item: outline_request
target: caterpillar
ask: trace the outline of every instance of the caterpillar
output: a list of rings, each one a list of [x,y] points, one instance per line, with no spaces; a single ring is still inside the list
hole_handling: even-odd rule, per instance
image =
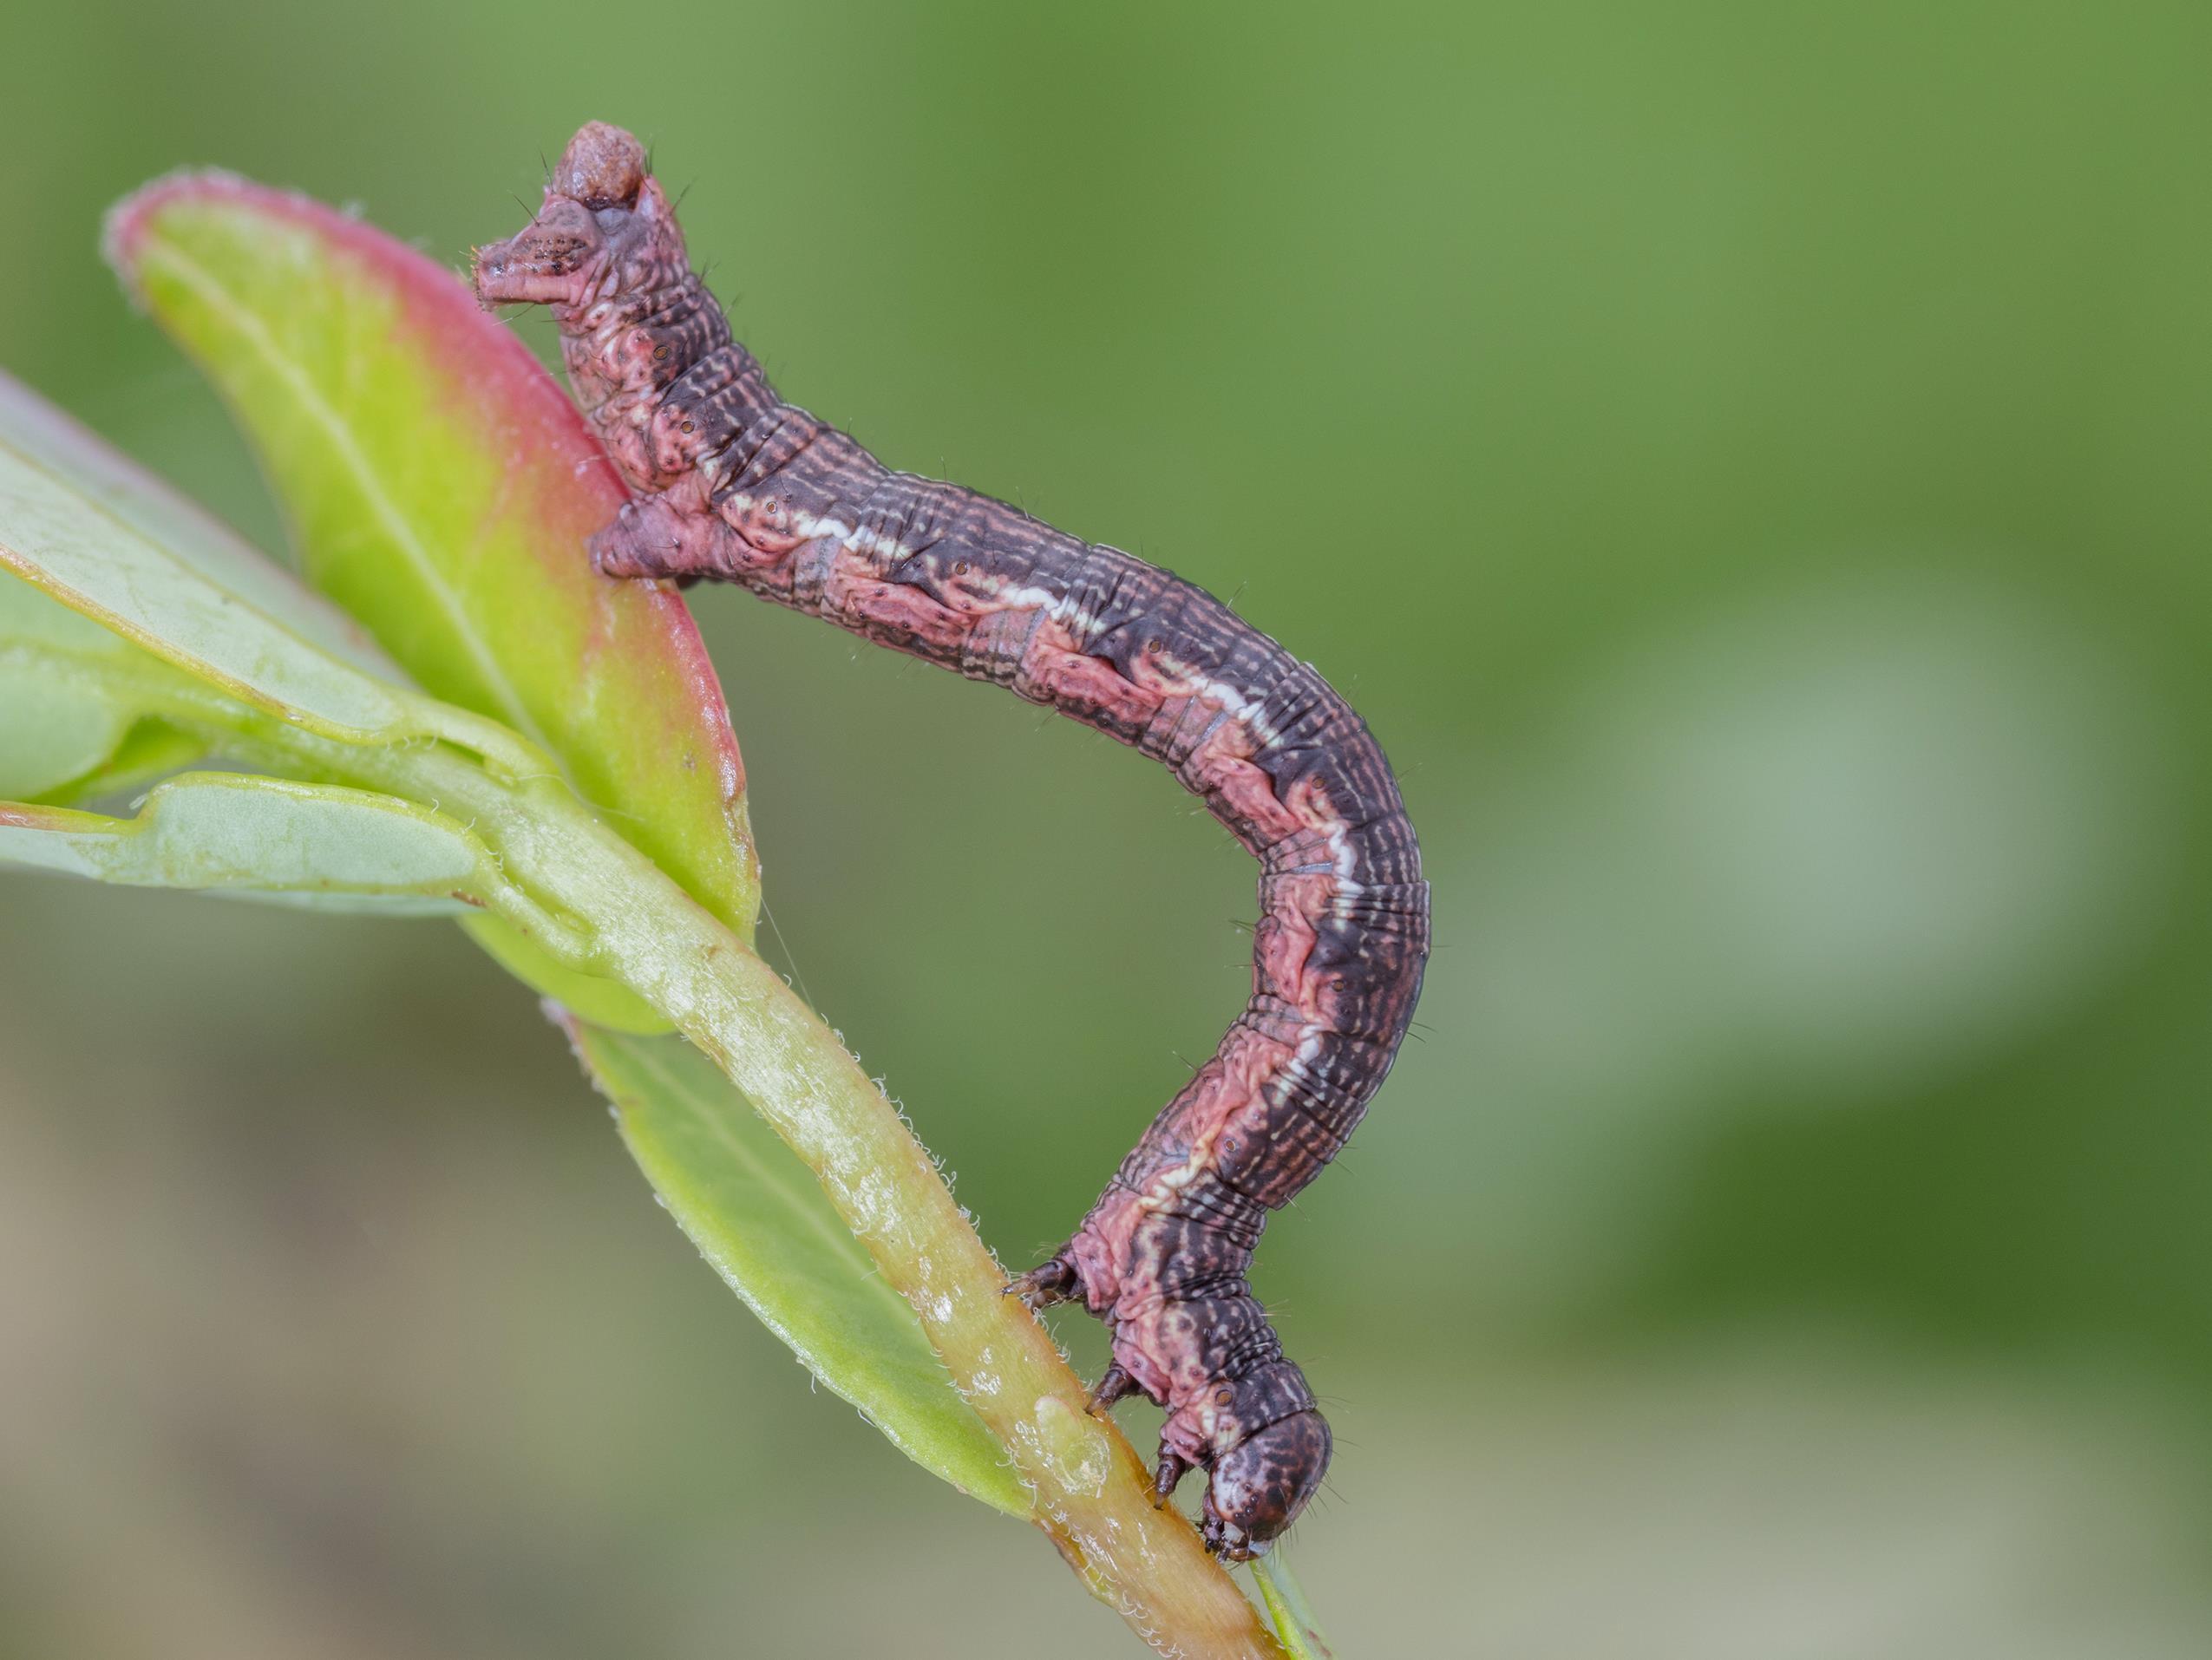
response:
[[[1207,1548],[1233,1561],[1263,1554],[1312,1498],[1332,1456],[1332,1434],[1301,1370],[1286,1357],[1246,1277],[1266,1217],[1303,1189],[1343,1147],[1391,1067],[1417,999],[1427,951],[1430,903],[1417,841],[1384,755],[1359,717],[1317,673],[1201,588],[1117,549],[1084,543],[979,493],[886,467],[850,436],[779,398],[690,266],[671,206],[631,134],[597,121],[578,132],[548,179],[540,211],[520,234],[474,251],[472,275],[481,303],[548,304],[575,395],[635,495],[588,544],[593,568],[611,578],[720,579],[1071,716],[1166,764],[1261,863],[1251,997],[1211,1058],[1156,1117],[1067,1244],[1007,1287],[1035,1309],[1077,1298],[1110,1327],[1113,1360],[1090,1394],[1094,1411],[1139,1391],[1167,1409],[1154,1486],[1162,1503],[1193,1467],[1208,1473],[1200,1526]]]

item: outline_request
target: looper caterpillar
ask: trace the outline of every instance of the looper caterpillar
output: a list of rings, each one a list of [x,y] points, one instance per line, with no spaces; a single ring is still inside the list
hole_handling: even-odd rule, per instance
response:
[[[1080,542],[994,499],[884,467],[849,436],[778,397],[691,269],[671,206],[630,134],[595,122],[576,134],[553,173],[539,215],[515,238],[477,250],[474,277],[482,300],[550,304],[573,388],[637,498],[589,546],[594,568],[612,578],[727,579],[877,642],[1052,707],[1162,761],[1261,862],[1252,995],[1213,1057],[1161,1112],[1065,1246],[1010,1286],[1036,1307],[1078,1297],[1110,1324],[1115,1360],[1092,1393],[1097,1408],[1140,1390],[1168,1408],[1155,1487],[1163,1499],[1194,1466],[1210,1473],[1201,1526],[1207,1547],[1234,1560],[1262,1554],[1306,1505],[1326,1471],[1332,1436],[1301,1370],[1286,1358],[1245,1276],[1266,1216],[1306,1186],[1345,1143],[1389,1070],[1417,998],[1428,946],[1429,896],[1415,837],[1384,755],[1361,720],[1318,674],[1198,587],[1116,549]]]

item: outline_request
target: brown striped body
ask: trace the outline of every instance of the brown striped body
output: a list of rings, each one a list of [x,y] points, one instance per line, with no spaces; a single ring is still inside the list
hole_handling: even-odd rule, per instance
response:
[[[592,544],[593,563],[611,577],[719,578],[1069,715],[1162,761],[1262,863],[1252,997],[1213,1057],[1158,1115],[1068,1245],[1014,1286],[1037,1305],[1077,1296],[1112,1326],[1115,1365],[1096,1392],[1103,1403],[1137,1388],[1168,1408],[1159,1475],[1163,1493],[1192,1465],[1211,1472],[1204,1526],[1209,1546],[1236,1559],[1260,1553],[1306,1503],[1327,1465],[1331,1437],[1302,1375],[1282,1351],[1245,1278],[1267,1212],[1294,1197],[1344,1145],[1390,1068],[1418,995],[1428,940],[1428,896],[1417,843],[1384,755],[1362,721],[1319,676],[1203,590],[1118,550],[1084,543],[979,493],[885,467],[850,437],[778,398],[690,269],[673,214],[629,135],[594,123],[571,142],[531,227],[476,256],[482,297],[552,304],[573,386],[638,497]]]

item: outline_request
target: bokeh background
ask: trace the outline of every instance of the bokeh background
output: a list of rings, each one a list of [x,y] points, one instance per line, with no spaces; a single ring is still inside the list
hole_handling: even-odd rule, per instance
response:
[[[487,4],[14,4],[1,49],[0,362],[278,548],[282,534],[241,445],[190,369],[122,301],[95,253],[101,208],[150,174],[211,162],[345,202],[446,260],[514,226],[568,132],[596,115],[647,134],[736,324],[786,390],[908,467],[946,474],[1201,580],[1319,664],[1366,713],[1399,765],[1436,884],[1437,944],[1417,1036],[1345,1161],[1271,1230],[1258,1278],[1340,1428],[1332,1490],[1293,1539],[1299,1568],[1346,1653],[1567,1660],[2167,1660],[2212,1651],[2212,778],[2209,11],[2197,3],[1184,7]],[[444,925],[343,921],[9,876],[0,890],[0,1653],[43,1657],[1112,1656],[1135,1648],[1037,1541],[910,1467],[787,1358],[668,1225],[533,1003]],[[779,954],[940,1152],[1004,1255],[1053,1245],[1241,998],[1252,868],[1162,774],[1073,726],[726,591],[696,595],[748,755]]]

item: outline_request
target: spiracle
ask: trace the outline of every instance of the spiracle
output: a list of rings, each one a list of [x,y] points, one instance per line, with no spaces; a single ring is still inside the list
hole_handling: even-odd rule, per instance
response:
[[[1417,1003],[1429,943],[1429,899],[1417,841],[1385,756],[1361,719],[1318,674],[1201,588],[1120,550],[1083,542],[981,493],[887,467],[847,435],[779,398],[690,266],[671,204],[627,132],[592,122],[567,146],[528,227],[475,253],[474,278],[483,303],[540,302],[553,308],[573,389],[637,497],[589,545],[594,568],[612,578],[720,579],[1066,714],[1162,761],[1261,862],[1251,997],[1212,1057],[1160,1113],[1066,1245],[1009,1287],[1035,1307],[1078,1298],[1110,1326],[1114,1359],[1091,1397],[1097,1409],[1139,1390],[1167,1409],[1155,1487],[1162,1500],[1193,1467],[1209,1473],[1201,1526],[1208,1548],[1234,1560],[1263,1553],[1310,1500],[1329,1464],[1332,1438],[1302,1372],[1286,1357],[1246,1277],[1267,1214],[1303,1190],[1345,1144],[1390,1069]]]

